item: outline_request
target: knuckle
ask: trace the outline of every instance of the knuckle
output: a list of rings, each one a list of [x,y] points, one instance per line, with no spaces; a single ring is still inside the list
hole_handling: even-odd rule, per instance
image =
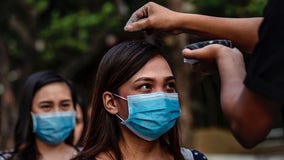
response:
[[[154,2],[149,2],[145,5],[149,5],[150,6],[154,4]]]
[[[152,21],[152,19],[148,17],[149,18],[145,19],[144,23],[146,24],[146,25],[151,27]]]

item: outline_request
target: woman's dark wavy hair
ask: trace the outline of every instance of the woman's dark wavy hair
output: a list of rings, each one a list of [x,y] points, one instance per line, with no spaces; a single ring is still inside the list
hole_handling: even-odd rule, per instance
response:
[[[11,159],[14,160],[37,160],[41,156],[35,143],[35,135],[33,132],[33,124],[31,115],[32,103],[35,93],[42,87],[49,84],[57,82],[63,82],[67,84],[70,89],[71,94],[74,108],[75,110],[76,98],[76,94],[73,87],[71,82],[60,75],[53,71],[42,71],[31,74],[26,80],[24,85],[20,96],[19,107],[18,120],[16,125],[14,138],[15,144],[15,151]],[[66,139],[66,143],[72,145],[73,138],[73,134],[70,134],[68,138]]]
[[[105,91],[117,92],[118,88],[136,73],[152,58],[157,55],[161,55],[168,61],[167,56],[160,51],[159,48],[144,41],[136,40],[138,41],[128,41],[118,44],[113,47],[105,54],[100,63],[98,69],[96,76],[92,102],[91,105],[91,119],[89,123],[83,151],[76,157],[73,159],[92,159],[101,153],[106,153],[110,159],[119,160],[123,159],[122,153],[119,147],[118,143],[121,133],[119,126],[119,121],[116,117],[105,110],[103,103],[102,96]],[[180,151],[179,137],[178,133],[177,124],[171,129],[165,135],[159,138],[161,144],[165,150],[173,155],[175,159],[182,160],[184,159]],[[111,153],[113,153],[113,157]]]

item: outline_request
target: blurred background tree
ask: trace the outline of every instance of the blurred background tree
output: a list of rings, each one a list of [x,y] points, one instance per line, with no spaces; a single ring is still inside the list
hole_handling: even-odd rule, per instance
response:
[[[83,0],[79,1],[65,0],[1,0],[0,5],[0,101],[0,149],[4,149],[13,147],[12,137],[13,135],[15,122],[17,118],[17,101],[21,86],[28,75],[36,71],[48,69],[52,69],[61,73],[75,82],[81,95],[87,103],[90,101],[90,96],[92,92],[92,88],[95,83],[93,80],[100,59],[107,50],[113,45],[124,40],[142,38],[144,33],[127,33],[123,31],[123,27],[133,11],[149,1],[143,0],[136,1],[130,0]],[[220,111],[219,94],[219,80],[217,74],[199,77],[201,76],[190,72],[190,68],[182,63],[182,58],[180,54],[181,49],[188,43],[201,39],[198,37],[181,34],[182,35],[166,37],[163,39],[165,46],[173,57],[177,73],[178,88],[181,93],[183,111],[182,124],[182,135],[185,145],[191,145],[191,128],[196,127],[221,126],[225,128],[226,124]],[[260,16],[267,0],[169,0],[165,1],[159,0],[154,1],[176,11],[201,13],[209,15],[237,17],[256,16]]]

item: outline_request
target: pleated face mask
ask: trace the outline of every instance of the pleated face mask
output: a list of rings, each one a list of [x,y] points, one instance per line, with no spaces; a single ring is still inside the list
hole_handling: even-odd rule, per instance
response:
[[[174,126],[176,121],[180,116],[181,112],[177,93],[155,92],[157,93],[144,94],[140,94],[127,96],[127,99],[116,94],[113,94],[116,96],[127,101],[128,103],[128,109],[129,113],[128,118],[124,121],[117,113],[117,117],[121,119],[121,123],[127,127],[135,134],[144,140],[151,141],[155,140],[168,131]]]
[[[55,145],[60,143],[61,142],[62,142],[68,137],[75,126],[75,118],[76,114],[75,110],[70,112],[62,112],[46,113],[38,114],[30,113],[32,114],[33,126],[33,131],[39,139],[40,139],[46,143],[51,145]]]

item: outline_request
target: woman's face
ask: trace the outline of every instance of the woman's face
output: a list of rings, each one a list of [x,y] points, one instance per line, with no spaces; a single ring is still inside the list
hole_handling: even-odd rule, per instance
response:
[[[74,110],[71,93],[69,88],[67,84],[63,82],[55,82],[46,85],[39,89],[35,94],[32,104],[32,112],[36,114],[43,113],[59,112],[72,111]]]
[[[118,92],[119,95],[126,98],[128,95],[143,94],[151,93],[156,92],[161,92],[171,93],[176,92],[175,87],[175,79],[171,70],[170,67],[167,62],[161,55],[158,55],[154,57],[148,62],[134,75],[127,81],[122,85],[119,87]],[[119,99],[119,103],[122,103],[118,106],[121,106],[119,110],[119,114],[123,119],[127,119],[128,115],[128,112],[127,103],[125,100]]]

